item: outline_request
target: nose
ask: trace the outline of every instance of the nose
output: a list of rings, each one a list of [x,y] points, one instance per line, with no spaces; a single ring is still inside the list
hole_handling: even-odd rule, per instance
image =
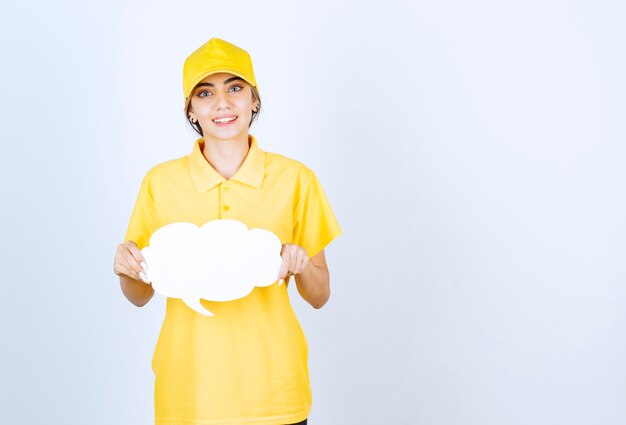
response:
[[[229,109],[230,109],[230,103],[226,94],[220,91],[217,91],[215,95],[215,106],[218,111]]]

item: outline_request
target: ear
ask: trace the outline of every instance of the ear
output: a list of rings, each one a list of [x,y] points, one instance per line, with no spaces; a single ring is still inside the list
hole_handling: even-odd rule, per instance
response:
[[[253,112],[258,112],[259,108],[259,102],[260,101],[256,100],[253,102],[253,106],[252,108]]]
[[[193,113],[193,109],[190,104],[188,110],[187,115],[193,123],[197,122],[197,120],[194,111]]]

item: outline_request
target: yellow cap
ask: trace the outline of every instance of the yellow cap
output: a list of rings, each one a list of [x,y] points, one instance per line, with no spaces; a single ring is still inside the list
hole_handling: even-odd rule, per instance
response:
[[[248,52],[236,46],[221,39],[216,38],[212,38],[188,56],[184,63],[183,72],[183,90],[185,98],[185,104],[184,111],[186,111],[193,89],[201,80],[210,75],[215,73],[224,72],[230,73],[240,77],[256,88],[258,89],[253,69],[251,57]]]

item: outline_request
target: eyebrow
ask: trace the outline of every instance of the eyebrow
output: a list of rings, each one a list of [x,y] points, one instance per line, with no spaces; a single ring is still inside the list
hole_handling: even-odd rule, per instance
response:
[[[244,81],[241,77],[236,76],[227,79],[222,83],[225,85],[233,81],[238,81],[236,80]],[[198,84],[197,84],[196,88],[198,87],[205,86],[214,87],[214,84],[206,82],[202,82]]]

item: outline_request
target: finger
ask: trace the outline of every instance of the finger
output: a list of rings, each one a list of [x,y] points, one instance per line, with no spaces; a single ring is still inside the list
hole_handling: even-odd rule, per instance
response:
[[[302,259],[303,255],[302,250],[299,246],[294,245],[292,266],[290,270],[294,275],[299,274],[302,270]]]
[[[142,253],[134,243],[131,245],[127,246],[134,258],[137,263],[145,262],[145,259]]]
[[[123,244],[118,245],[118,250],[115,256],[113,269],[115,274],[119,275],[123,274],[129,277],[135,277],[133,272],[128,265],[127,261],[125,257],[127,249]]]
[[[305,262],[307,258],[306,259],[306,255],[303,254],[305,253],[301,253],[298,258],[296,270],[296,274],[300,274],[304,269]]]
[[[288,273],[288,265],[286,261],[284,259],[283,261],[280,268],[278,276],[278,279],[282,279],[286,277]]]
[[[289,270],[289,274],[293,276],[297,274],[299,271],[299,252],[297,246],[298,245],[292,245],[292,249],[290,251],[290,258],[291,258]]]
[[[302,270],[302,265],[303,251],[299,246],[295,245],[293,246],[292,255],[292,266],[290,270],[292,275],[296,275],[300,273]]]
[[[118,262],[116,266],[116,273],[119,277],[123,275],[134,279],[137,279],[137,274],[131,269],[127,266],[125,262]]]
[[[122,266],[120,262],[116,259],[116,260],[113,267],[114,273],[117,275],[126,274],[126,268]]]
[[[134,242],[129,247],[129,251],[132,253],[135,260],[143,270],[139,271],[139,275],[143,281],[147,283],[151,280],[149,276],[149,268],[146,262],[142,252],[138,248]]]
[[[127,243],[118,245],[118,249],[115,257],[114,270],[117,275],[124,275],[136,280],[142,280],[146,283],[149,283],[149,278],[146,273],[145,269],[138,265],[131,253],[131,247],[137,247],[131,240],[131,244]]]
[[[279,271],[278,279],[282,279],[287,276],[289,270],[290,262],[290,255],[289,250],[285,250],[283,254],[282,255],[282,262]]]
[[[140,273],[144,274],[144,270],[141,266],[130,253],[127,253],[124,257],[125,260],[128,268],[133,271],[135,276],[134,278],[137,279],[141,279],[140,274]]]

